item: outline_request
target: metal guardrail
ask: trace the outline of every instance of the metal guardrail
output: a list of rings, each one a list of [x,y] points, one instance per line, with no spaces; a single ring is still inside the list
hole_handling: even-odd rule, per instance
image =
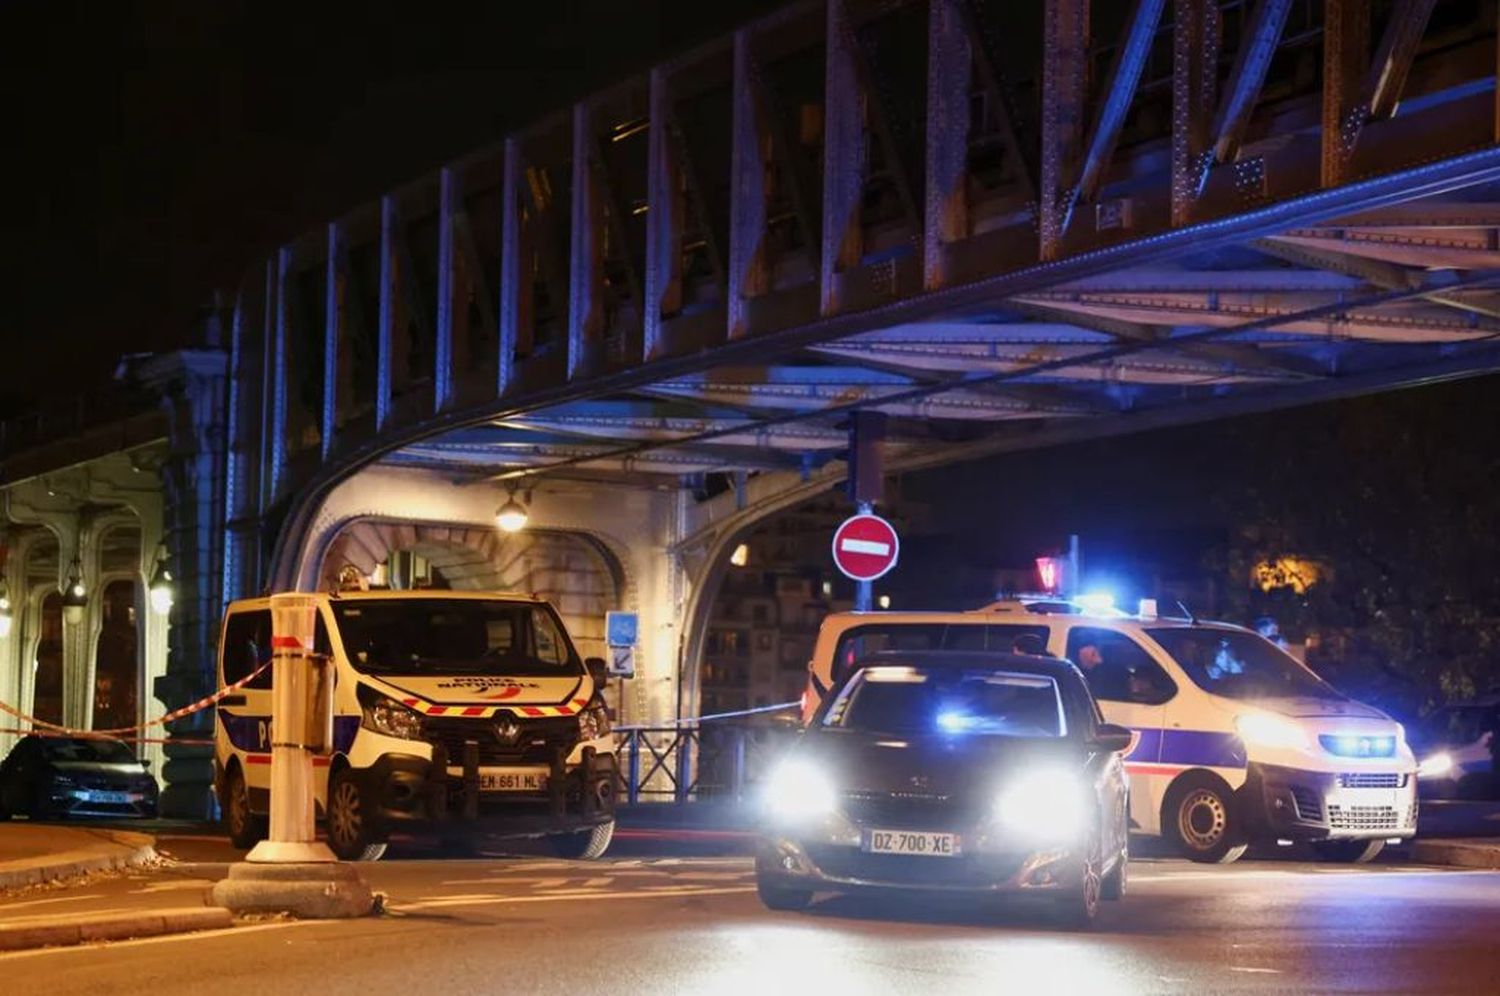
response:
[[[706,717],[689,725],[640,726],[616,728],[618,757],[622,758],[621,795],[630,806],[643,802],[738,801],[747,797],[772,763],[800,732],[799,726],[756,722],[747,714],[731,714],[725,717]]]

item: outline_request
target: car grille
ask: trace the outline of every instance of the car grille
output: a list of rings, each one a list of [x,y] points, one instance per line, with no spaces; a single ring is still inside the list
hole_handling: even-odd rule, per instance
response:
[[[1291,787],[1291,792],[1300,818],[1307,821],[1321,822],[1323,818],[1322,800],[1316,791],[1308,787],[1299,785]]]
[[[856,824],[879,828],[950,830],[972,821],[972,808],[949,796],[914,793],[852,792],[844,794],[842,807],[846,816]]]
[[[434,745],[443,747],[447,752],[449,766],[463,765],[466,740],[477,741],[480,766],[500,766],[548,764],[556,750],[569,750],[578,742],[578,720],[574,717],[533,720],[515,720],[521,731],[514,743],[503,742],[495,730],[500,720],[493,719],[485,720],[427,717],[424,726],[425,739]]]
[[[807,854],[824,874],[832,877],[890,884],[939,887],[946,886],[980,886],[1003,876],[996,873],[997,869],[985,866],[974,856],[942,857],[878,854],[871,854],[849,847],[830,845],[808,845]]]
[[[1329,805],[1329,826],[1334,829],[1365,830],[1398,829],[1404,826],[1409,820],[1403,822],[1401,810],[1393,806],[1351,806]]]
[[[1401,788],[1405,787],[1408,775],[1401,773],[1359,772],[1361,773],[1343,773],[1338,776],[1338,782],[1341,788]]]

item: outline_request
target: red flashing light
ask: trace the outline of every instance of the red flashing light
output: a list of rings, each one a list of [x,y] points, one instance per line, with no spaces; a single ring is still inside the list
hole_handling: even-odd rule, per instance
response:
[[[1042,590],[1048,593],[1055,593],[1060,589],[1063,569],[1061,558],[1053,557],[1038,557],[1035,562],[1037,567],[1038,577]]]

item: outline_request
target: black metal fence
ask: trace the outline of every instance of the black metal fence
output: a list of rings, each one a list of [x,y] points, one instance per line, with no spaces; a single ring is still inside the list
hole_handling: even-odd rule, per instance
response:
[[[641,802],[738,801],[749,797],[782,751],[795,739],[800,729],[794,725],[736,722],[720,722],[683,726],[653,726],[618,728],[622,783],[621,797],[631,805]]]

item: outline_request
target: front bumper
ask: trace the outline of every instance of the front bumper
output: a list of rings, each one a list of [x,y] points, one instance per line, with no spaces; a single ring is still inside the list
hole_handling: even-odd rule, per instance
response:
[[[1023,844],[974,819],[921,821],[905,819],[865,820],[837,812],[818,822],[789,825],[767,825],[759,838],[756,850],[756,876],[767,884],[811,890],[836,890],[868,887],[978,893],[1050,892],[1077,889],[1083,878],[1085,848],[1063,844],[1035,846]],[[953,856],[880,854],[863,849],[871,830],[892,828],[957,834],[960,852]]]
[[[349,769],[360,785],[362,797],[372,802],[377,824],[384,830],[406,828],[417,831],[448,828],[515,836],[548,834],[588,828],[613,820],[617,771],[614,755],[585,748],[577,765],[567,766],[565,751],[556,752],[544,792],[484,792],[479,789],[479,766],[475,757],[449,760],[439,746],[432,759],[403,754],[383,754],[367,769]],[[450,767],[459,767],[460,775],[449,774]]]
[[[872,888],[977,893],[1042,893],[1076,889],[1082,881],[1083,856],[1067,849],[1040,851],[1016,850],[965,853],[951,857],[872,854],[850,845],[807,841],[784,835],[767,835],[757,844],[756,876],[767,884],[813,890]]]
[[[1312,841],[1319,840],[1408,838],[1415,835],[1418,810],[1415,773],[1394,771],[1315,772],[1251,762],[1246,781],[1239,791],[1241,809],[1254,836]]]

